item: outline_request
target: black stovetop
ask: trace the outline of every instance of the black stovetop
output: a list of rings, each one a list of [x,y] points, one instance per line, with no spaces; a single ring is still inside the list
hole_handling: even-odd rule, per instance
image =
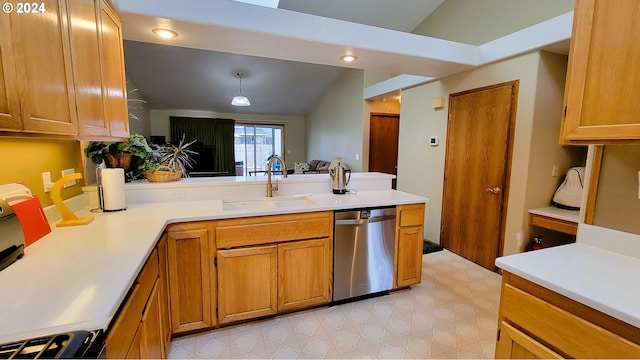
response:
[[[0,345],[0,359],[49,359],[82,358],[99,358],[104,347],[104,334],[102,330],[97,331],[76,331],[59,334],[40,337],[32,339],[12,342]]]

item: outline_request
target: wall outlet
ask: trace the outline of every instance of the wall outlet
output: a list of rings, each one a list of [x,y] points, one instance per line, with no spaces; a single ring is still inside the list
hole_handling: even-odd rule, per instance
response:
[[[75,169],[73,168],[69,168],[71,169],[65,169],[61,172],[63,177],[67,175],[73,174],[75,173]],[[71,180],[65,183],[64,184],[64,188],[67,188],[77,184],[77,180]]]
[[[186,199],[186,191],[184,190],[174,190],[169,193],[169,199],[174,200]]]
[[[551,176],[554,177],[558,177],[559,175],[559,166],[557,165],[553,165],[552,167],[552,171]]]
[[[359,154],[355,154],[355,160],[359,160],[360,159],[360,155]]]
[[[44,192],[50,192],[53,185],[52,181],[51,180],[51,173],[49,172],[43,172],[42,175],[43,184]]]

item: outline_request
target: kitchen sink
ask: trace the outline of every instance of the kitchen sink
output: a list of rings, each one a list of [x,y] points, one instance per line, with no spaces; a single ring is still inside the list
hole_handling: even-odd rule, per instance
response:
[[[254,210],[264,210],[282,208],[295,208],[307,206],[315,204],[315,202],[307,197],[285,197],[281,198],[264,198],[241,201],[233,201],[223,202],[223,211]]]

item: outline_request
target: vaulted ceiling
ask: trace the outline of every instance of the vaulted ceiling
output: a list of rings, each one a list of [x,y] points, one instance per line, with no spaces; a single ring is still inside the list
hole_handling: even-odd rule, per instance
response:
[[[438,77],[465,70],[490,60],[478,47],[431,38],[409,33],[441,4],[444,0],[403,0],[401,7],[396,0],[326,0],[320,1],[298,0],[280,0],[278,10],[226,0],[197,0],[176,2],[169,0],[119,0],[125,40],[125,59],[127,73],[151,108],[205,110],[226,113],[289,115],[304,115],[341,74],[346,67],[374,70],[379,72]],[[251,101],[252,106],[239,108],[230,105],[231,98],[239,92],[238,72],[243,72],[242,91]],[[180,34],[176,39],[164,40],[153,36],[150,30],[157,27],[171,28]],[[358,61],[349,65],[340,62],[339,56],[350,51],[359,55]]]

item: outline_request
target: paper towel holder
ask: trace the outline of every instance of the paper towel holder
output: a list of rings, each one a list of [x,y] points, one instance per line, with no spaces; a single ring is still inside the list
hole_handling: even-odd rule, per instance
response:
[[[103,182],[102,172],[103,168],[98,167],[96,170],[97,189],[98,195],[99,205],[99,209],[96,209],[97,211],[102,212],[115,212],[119,211],[126,210],[126,206],[122,208],[118,209],[105,209],[104,189]]]
[[[51,197],[54,204],[62,217],[62,220],[55,225],[58,227],[86,225],[94,220],[94,216],[79,217],[74,214],[64,203],[61,196],[61,191],[65,183],[73,180],[82,179],[82,174],[78,173],[75,173],[64,176],[54,183],[51,192]]]

